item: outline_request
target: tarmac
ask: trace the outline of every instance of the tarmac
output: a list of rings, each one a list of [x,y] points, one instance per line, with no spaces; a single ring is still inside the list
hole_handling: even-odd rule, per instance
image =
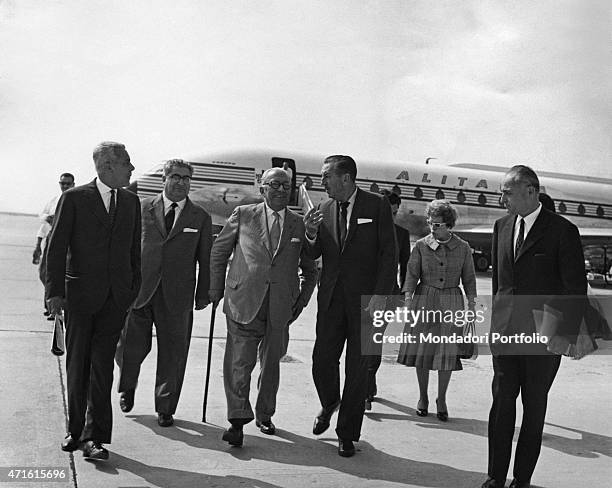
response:
[[[0,435],[0,486],[22,487],[142,488],[147,487],[189,488],[210,487],[413,487],[444,488],[479,487],[486,478],[487,458],[487,421],[491,400],[492,358],[482,353],[476,360],[464,361],[462,371],[453,374],[448,394],[449,422],[440,422],[435,415],[436,378],[430,380],[430,416],[418,418],[414,412],[419,393],[414,371],[396,363],[393,354],[386,354],[378,374],[378,397],[365,417],[355,457],[340,458],[333,427],[319,437],[312,435],[312,422],[320,406],[310,373],[316,309],[315,297],[292,328],[288,355],[282,365],[274,436],[263,435],[252,423],[246,426],[244,448],[232,448],[220,438],[227,424],[222,377],[222,359],[225,342],[225,319],[218,309],[213,339],[210,392],[205,424],[201,420],[211,307],[195,313],[195,322],[184,387],[173,427],[159,428],[153,402],[156,346],[143,364],[134,408],[128,415],[120,412],[115,384],[113,391],[114,427],[109,462],[86,461],[79,450],[69,455],[59,449],[66,430],[65,361],[51,354],[52,323],[42,316],[42,286],[31,260],[38,220],[32,216],[0,214],[0,351],[0,403],[5,423]],[[610,379],[612,343],[603,343],[598,351],[577,362],[565,358],[551,391],[541,453],[532,483],[535,488],[609,487],[612,476],[612,391]],[[26,481],[11,479],[8,473],[46,476],[50,467],[58,478]],[[478,274],[478,294],[490,293],[491,274]],[[251,399],[255,403],[257,368],[253,376]],[[517,410],[517,426],[521,419],[520,401]],[[597,292],[612,294],[610,289]]]

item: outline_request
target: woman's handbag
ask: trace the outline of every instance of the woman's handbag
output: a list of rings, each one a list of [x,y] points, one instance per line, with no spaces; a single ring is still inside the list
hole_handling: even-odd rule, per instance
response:
[[[461,359],[476,359],[478,356],[478,350],[477,343],[473,342],[473,336],[475,336],[475,321],[470,321],[463,327],[462,334],[462,342],[458,342],[458,357]]]

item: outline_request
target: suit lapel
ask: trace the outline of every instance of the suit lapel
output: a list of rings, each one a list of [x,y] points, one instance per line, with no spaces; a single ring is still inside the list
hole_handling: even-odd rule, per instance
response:
[[[95,179],[86,186],[89,188],[89,197],[91,209],[94,214],[101,222],[106,228],[110,228],[110,218],[106,209],[100,193],[97,188],[96,181]]]
[[[336,201],[332,199],[329,199],[327,205],[322,209],[323,215],[323,221],[328,223],[328,229],[332,236],[337,248],[340,250],[339,238],[338,225],[338,205]]]
[[[500,261],[507,260],[508,263],[513,263],[514,259],[513,242],[513,232],[514,226],[512,218],[508,218],[502,225],[499,237],[499,242],[501,246],[501,251],[499,257]]]
[[[362,205],[361,190],[357,187],[355,197],[354,206],[351,212],[351,217],[350,219],[348,232],[342,250],[343,251],[346,247],[352,238],[356,231],[358,214],[360,215]]]
[[[188,198],[187,198],[184,206],[174,224],[169,235],[168,236],[168,240],[173,238],[177,235],[181,233],[188,223],[191,217],[191,214],[193,210],[193,205]]]
[[[149,207],[149,211],[154,222],[157,228],[161,235],[165,238],[167,235],[165,227],[164,214],[164,209],[163,200],[161,194],[160,194],[151,202],[151,206]]]
[[[280,253],[289,240],[293,233],[296,224],[297,216],[286,207],[285,218],[281,234],[280,242],[277,250],[275,256]]]
[[[515,261],[519,259],[524,254],[538,241],[545,235],[549,222],[548,216],[546,213],[545,209],[541,209],[540,212],[533,225],[526,237],[524,242],[519,251],[518,257],[516,255]]]
[[[270,258],[272,258],[273,254],[270,248],[270,241],[267,226],[266,216],[264,203],[260,203],[254,207],[253,221],[252,225],[253,225],[255,229],[254,235],[258,235],[260,239],[267,251]]]

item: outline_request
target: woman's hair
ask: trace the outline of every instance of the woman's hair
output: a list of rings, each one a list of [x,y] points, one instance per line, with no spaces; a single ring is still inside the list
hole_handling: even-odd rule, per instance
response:
[[[452,228],[455,225],[458,215],[453,205],[447,200],[438,199],[440,200],[434,200],[429,203],[426,208],[425,214],[428,220],[429,220],[435,217],[441,218],[448,228]]]

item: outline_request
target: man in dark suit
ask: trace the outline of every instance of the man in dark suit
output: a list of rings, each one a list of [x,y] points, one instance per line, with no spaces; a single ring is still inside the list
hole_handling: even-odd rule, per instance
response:
[[[385,308],[386,296],[391,294],[396,283],[397,265],[397,247],[390,205],[387,199],[380,195],[360,190],[356,185],[357,167],[352,157],[337,155],[325,159],[322,169],[322,184],[331,198],[303,216],[312,258],[322,257],[323,265],[318,294],[318,307],[315,344],[313,354],[313,375],[322,408],[315,420],[312,432],[316,435],[323,433],[329,426],[331,415],[340,407],[336,431],[339,439],[339,456],[348,457],[356,453],[353,442],[359,440],[365,405],[368,361],[367,352],[363,349],[371,345],[367,340],[372,321],[361,316],[361,300],[363,295],[371,296],[367,308],[370,314]],[[339,360],[346,341],[347,346],[345,364],[345,381],[342,398],[340,394]]]
[[[65,309],[67,357],[68,433],[62,445],[62,450],[72,452],[85,442],[84,456],[94,459],[108,459],[108,452],[102,444],[111,442],[112,421],[111,392],[113,377],[113,357],[127,311],[137,295],[140,285],[140,238],[141,234],[140,203],[136,195],[122,188],[128,185],[133,168],[124,145],[114,142],[103,142],[94,149],[93,156],[97,177],[91,183],[68,190],[60,197],[47,250],[47,294],[50,313],[56,314]]]
[[[518,164],[508,171],[503,179],[501,200],[510,214],[498,220],[494,227],[492,256],[493,274],[493,307],[491,323],[491,338],[494,332],[509,337],[523,333],[530,335],[537,331],[533,312],[549,306],[557,310],[564,316],[556,334],[576,338],[581,318],[581,307],[587,287],[582,247],[577,227],[564,218],[543,208],[539,201],[539,182],[534,170]],[[523,418],[516,449],[511,488],[528,488],[540,451],[548,394],[560,365],[560,356],[549,353],[545,344],[504,344],[498,341],[492,343],[494,377],[492,385],[493,402],[489,418],[489,445],[488,478],[482,486],[486,488],[498,488],[504,486],[510,461],[516,414],[516,397],[521,394],[523,406]]]
[[[190,342],[193,320],[194,296],[196,311],[208,306],[209,270],[209,261],[212,242],[212,225],[210,215],[200,207],[192,203],[188,196],[193,169],[192,165],[179,159],[173,159],[165,162],[162,179],[165,188],[161,194],[142,200],[142,269],[143,282],[138,296],[130,313],[120,341],[116,356],[121,371],[118,389],[120,393],[120,408],[124,413],[132,410],[141,364],[151,350],[153,322],[156,327],[158,348],[155,393],[155,408],[158,415],[158,424],[163,427],[172,425],[183,382]],[[196,288],[196,264],[198,269]]]
[[[224,432],[222,439],[235,446],[243,446],[243,426],[255,417],[249,399],[251,374],[259,355],[260,369],[255,416],[256,424],[264,434],[274,435],[276,431],[272,418],[275,412],[280,373],[279,360],[286,354],[289,338],[289,326],[299,315],[308,302],[315,286],[317,270],[315,262],[308,256],[304,237],[305,229],[301,218],[287,207],[291,189],[291,180],[286,171],[280,168],[270,168],[263,173],[261,191],[264,203],[237,206],[216,240],[211,252],[211,301],[216,304],[223,296],[227,325],[227,339],[224,360],[224,386],[227,402],[227,412],[231,427]],[[233,253],[233,257],[226,277],[227,261]]]

